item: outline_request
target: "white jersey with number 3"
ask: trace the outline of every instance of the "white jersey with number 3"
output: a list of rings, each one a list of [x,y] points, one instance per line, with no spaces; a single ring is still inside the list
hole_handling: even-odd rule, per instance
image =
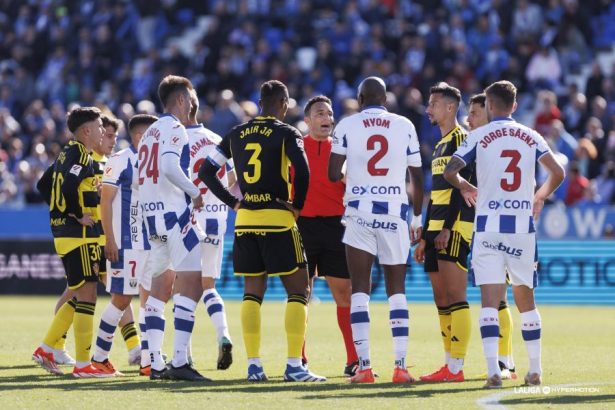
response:
[[[191,179],[188,137],[185,128],[176,117],[169,114],[164,114],[146,130],[139,144],[138,153],[138,168],[140,200],[149,235],[162,235],[172,227],[180,220],[188,218],[190,212],[188,206],[191,202],[191,198],[159,171],[162,155],[177,155],[182,170],[187,177]]]
[[[406,220],[409,208],[406,187],[407,166],[420,167],[421,163],[418,138],[413,124],[406,118],[389,112],[382,106],[370,106],[355,114],[341,120],[334,130],[333,137],[332,152],[346,156],[346,181],[345,202],[348,208],[353,208],[363,212],[374,214],[386,214],[400,217]]]
[[[220,235],[224,233],[228,207],[214,195],[198,177],[198,172],[202,164],[208,156],[222,140],[221,136],[209,130],[201,124],[186,127],[189,141],[190,163],[190,167],[194,184],[198,187],[203,197],[204,205],[200,212],[195,213],[200,226],[209,235]],[[228,161],[226,165],[221,167],[218,176],[224,187],[228,186],[227,166]]]
[[[476,207],[475,232],[528,233],[535,232],[532,211],[535,184],[536,164],[539,158],[551,151],[542,136],[535,131],[517,122],[511,118],[497,118],[489,123],[471,132],[454,155],[463,160],[466,164],[476,161],[478,192]]]

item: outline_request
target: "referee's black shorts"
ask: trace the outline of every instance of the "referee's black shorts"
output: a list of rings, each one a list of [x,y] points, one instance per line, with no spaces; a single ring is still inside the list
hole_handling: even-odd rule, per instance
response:
[[[317,272],[319,276],[323,277],[328,276],[346,279],[350,278],[346,261],[345,246],[342,241],[345,229],[341,222],[341,216],[333,216],[329,217],[300,217],[297,222],[303,241],[306,252],[308,265],[308,271],[311,279]]]

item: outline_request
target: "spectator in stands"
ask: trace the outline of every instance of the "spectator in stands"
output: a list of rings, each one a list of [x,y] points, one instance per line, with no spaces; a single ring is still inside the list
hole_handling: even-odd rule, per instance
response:
[[[581,175],[578,163],[572,163],[569,169],[568,178],[568,184],[565,202],[566,205],[570,206],[575,204],[582,200],[585,196],[585,192],[589,185],[589,180],[585,176]]]
[[[549,134],[553,121],[561,119],[561,113],[557,105],[557,97],[555,93],[547,90],[543,90],[538,93],[538,112],[535,118],[534,129],[540,133],[544,138]]]

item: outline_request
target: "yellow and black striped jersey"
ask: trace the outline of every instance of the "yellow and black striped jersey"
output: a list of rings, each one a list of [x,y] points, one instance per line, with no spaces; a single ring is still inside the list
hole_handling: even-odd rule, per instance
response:
[[[276,118],[259,116],[232,129],[222,140],[214,152],[210,153],[207,162],[213,164],[217,167],[223,166],[228,159],[233,158],[238,183],[243,195],[235,224],[235,232],[270,232],[287,230],[295,225],[294,215],[284,206],[276,200],[289,201],[291,196],[290,164],[294,165],[294,195],[293,204],[298,210],[303,207],[309,180],[309,171],[304,151],[302,136],[297,129],[280,121]],[[203,180],[217,197],[232,207],[236,199],[222,187],[217,179],[205,175]]]
[[[101,232],[100,231],[99,197],[97,187],[97,179],[93,159],[83,144],[74,140],[66,145],[56,160],[45,172],[38,183],[37,187],[49,205],[50,224],[57,253],[62,256],[86,243],[98,243]],[[85,213],[89,213],[95,223],[93,227],[82,226],[78,221]]]
[[[433,154],[432,165],[432,190],[428,210],[426,231],[440,231],[445,228],[458,232],[469,242],[471,238],[475,209],[467,206],[458,189],[453,188],[443,177],[444,170],[453,154],[468,135],[462,128],[457,125],[436,144]],[[474,166],[467,166],[459,174],[476,186],[476,176]]]
[[[91,155],[94,163],[94,171],[98,182],[102,182],[104,172],[108,159],[105,155],[99,154],[95,151],[92,151]],[[99,241],[100,246],[104,246],[106,238],[105,239],[104,231],[102,226],[102,222],[99,220],[97,223],[100,234]],[[102,215],[102,213],[99,200],[98,208],[98,215]]]

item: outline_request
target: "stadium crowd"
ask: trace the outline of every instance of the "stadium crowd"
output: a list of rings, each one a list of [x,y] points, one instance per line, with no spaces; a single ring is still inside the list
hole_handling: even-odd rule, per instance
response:
[[[609,0],[584,1],[576,0],[388,0],[384,1],[366,0],[214,0],[195,2],[187,0],[40,0],[34,1],[0,0],[0,204],[12,206],[43,202],[34,185],[68,139],[64,115],[75,105],[95,105],[126,122],[135,113],[160,113],[155,92],[159,79],[170,73],[190,77],[203,100],[201,122],[220,135],[257,113],[258,85],[271,77],[287,83],[293,102],[286,121],[301,126],[303,105],[310,97],[322,93],[332,98],[336,119],[356,110],[355,91],[359,81],[372,74],[385,78],[389,91],[387,103],[392,111],[408,117],[417,128],[425,159],[431,158],[431,150],[440,137],[438,128],[431,125],[424,111],[429,88],[442,79],[461,90],[465,101],[489,83],[501,79],[511,80],[520,90],[518,117],[541,132],[569,170],[569,180],[556,193],[557,200],[569,204],[588,203],[615,204],[615,66],[606,71],[594,61],[597,52],[611,48],[615,42],[615,5]],[[581,87],[567,80],[590,64],[592,73]]]

